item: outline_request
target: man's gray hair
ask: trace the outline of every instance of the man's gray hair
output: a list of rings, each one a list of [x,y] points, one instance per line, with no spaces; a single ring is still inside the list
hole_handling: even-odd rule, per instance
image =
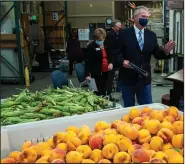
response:
[[[148,8],[144,6],[137,6],[134,10],[134,14],[133,12],[134,16],[134,17],[141,13],[142,10],[144,10],[148,12],[149,12]]]
[[[111,25],[113,27],[117,26],[117,24],[122,24],[120,20],[116,20],[112,22]]]

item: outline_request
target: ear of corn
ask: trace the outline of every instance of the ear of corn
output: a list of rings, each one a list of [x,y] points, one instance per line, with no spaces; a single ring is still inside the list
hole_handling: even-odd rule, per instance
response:
[[[1,121],[2,125],[8,125],[34,121],[46,119],[51,119],[56,117],[69,116],[77,114],[82,114],[88,112],[110,108],[112,107],[110,102],[107,100],[97,96],[93,92],[83,90],[79,88],[71,88],[65,87],[62,89],[54,89],[49,87],[42,91],[38,92],[32,93],[27,90],[22,91],[19,95],[14,95],[6,100],[1,106]]]

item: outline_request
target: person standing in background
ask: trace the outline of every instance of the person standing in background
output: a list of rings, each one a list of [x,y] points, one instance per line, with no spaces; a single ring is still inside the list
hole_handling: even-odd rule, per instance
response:
[[[121,42],[122,55],[123,59],[119,61],[122,66],[120,69],[120,78],[122,86],[122,95],[125,107],[135,106],[135,96],[137,97],[137,101],[139,105],[148,104],[152,104],[151,81],[151,64],[150,66],[151,55],[154,55],[155,58],[159,60],[164,59],[170,59],[170,51],[175,47],[175,42],[170,41],[163,47],[159,47],[157,40],[157,37],[155,33],[145,28],[147,26],[149,15],[148,9],[144,6],[137,6],[134,11],[134,24],[132,27],[124,29],[120,34]],[[148,76],[141,76],[131,67],[130,62],[134,64],[148,73]]]
[[[66,51],[68,55],[69,65],[69,75],[72,75],[74,62],[79,63],[81,63],[84,59],[84,55],[82,50],[80,46],[80,43],[78,39],[78,34],[76,30],[74,30],[71,35],[70,39],[68,40],[67,45]]]
[[[120,35],[120,31],[123,27],[123,25],[120,21],[116,21],[112,23],[112,27],[111,31],[108,32],[107,35],[105,42],[105,44],[107,48],[107,54],[108,52],[109,56],[112,56],[113,64],[114,67],[112,71],[109,71],[108,76],[108,82],[107,89],[108,93],[106,94],[110,95],[110,100],[113,101],[119,101],[111,97],[113,82],[115,74],[115,71],[119,69],[119,58],[122,57],[121,52]]]
[[[108,72],[112,70],[113,68],[112,59],[112,55],[108,53],[107,52],[106,45],[105,47],[104,41],[106,37],[106,32],[105,30],[101,28],[97,28],[94,32],[94,36],[95,40],[89,44],[88,43],[87,50],[86,67],[86,80],[89,80],[94,77],[98,91],[96,94],[99,95],[107,95],[107,88],[106,88],[108,80]]]

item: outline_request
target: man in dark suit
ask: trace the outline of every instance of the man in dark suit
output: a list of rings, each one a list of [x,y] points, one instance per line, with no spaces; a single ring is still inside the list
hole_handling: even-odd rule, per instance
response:
[[[114,66],[113,70],[108,73],[108,78],[107,91],[111,101],[119,101],[111,97],[113,82],[113,80],[115,75],[115,71],[119,68],[119,59],[121,55],[120,42],[120,31],[122,28],[122,23],[119,21],[114,21],[116,22],[112,22],[112,29],[108,32],[105,40],[105,44],[107,48],[107,52],[111,57],[112,55],[113,65]]]
[[[123,65],[120,69],[120,79],[122,86],[122,95],[125,107],[135,106],[135,96],[136,94],[138,104],[140,105],[152,103],[151,84],[151,67],[150,63],[151,55],[155,55],[154,56],[157,60],[166,59],[170,58],[169,52],[175,47],[175,42],[171,41],[167,43],[164,47],[159,47],[157,40],[156,34],[153,32],[146,29],[145,28],[148,22],[149,13],[147,8],[144,6],[139,6],[135,8],[134,15],[134,26],[123,30],[120,34],[121,40],[122,55],[123,59],[120,60],[120,65]],[[149,76],[142,76],[137,73],[131,66],[129,63],[130,62],[134,64],[147,72]]]

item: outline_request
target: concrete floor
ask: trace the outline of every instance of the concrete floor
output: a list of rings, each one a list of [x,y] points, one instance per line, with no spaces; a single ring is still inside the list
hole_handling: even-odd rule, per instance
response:
[[[34,75],[36,79],[32,84],[31,82],[30,91],[34,91],[33,92],[41,90],[48,86],[51,86],[52,84],[51,78],[50,75],[52,73],[48,72],[37,72],[39,73],[34,73]],[[21,90],[25,88],[25,86],[15,85],[1,85],[0,90],[1,95],[1,99],[7,98],[13,94],[18,94]],[[173,87],[164,87],[152,86],[152,90],[153,100],[154,103],[160,103],[162,95],[169,93],[169,90]],[[155,79],[159,79],[157,80],[164,83],[169,83],[168,81],[164,80],[164,77],[161,77],[160,74],[154,74]],[[114,97],[120,100],[119,102],[122,106],[123,104],[123,102],[121,97],[121,93],[115,92],[114,94],[113,92],[113,97]],[[71,79],[73,83],[77,88],[79,85],[79,83],[76,77],[74,76],[73,76],[69,79]],[[156,84],[154,81],[153,84]]]

